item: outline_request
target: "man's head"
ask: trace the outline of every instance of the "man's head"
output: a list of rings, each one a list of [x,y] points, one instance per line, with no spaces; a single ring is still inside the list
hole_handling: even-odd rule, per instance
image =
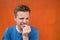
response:
[[[19,5],[21,6],[17,6],[14,11],[15,19],[16,22],[18,26],[19,26],[27,24],[28,26],[29,22],[29,16],[30,10],[28,6],[24,5]]]

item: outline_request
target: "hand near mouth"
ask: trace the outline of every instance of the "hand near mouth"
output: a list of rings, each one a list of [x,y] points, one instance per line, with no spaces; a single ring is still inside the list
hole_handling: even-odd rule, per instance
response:
[[[23,39],[28,38],[28,34],[32,31],[31,30],[30,26],[26,25],[24,25],[22,31],[23,29],[22,34]]]
[[[23,30],[22,34],[26,34],[27,32],[27,34],[32,31],[31,30],[30,26],[26,25],[24,25],[22,30]]]

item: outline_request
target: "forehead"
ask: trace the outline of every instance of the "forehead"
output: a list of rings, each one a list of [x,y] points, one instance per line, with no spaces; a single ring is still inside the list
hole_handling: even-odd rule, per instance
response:
[[[17,16],[21,17],[25,17],[29,16],[29,12],[27,11],[22,12],[24,11],[18,11],[17,14]]]

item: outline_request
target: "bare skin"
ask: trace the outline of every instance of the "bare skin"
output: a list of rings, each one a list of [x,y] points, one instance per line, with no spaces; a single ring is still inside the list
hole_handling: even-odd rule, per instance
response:
[[[29,40],[28,34],[31,32],[31,29],[29,25],[29,12],[24,12],[18,11],[17,13],[17,17],[15,18],[16,24],[17,22],[16,29],[20,34],[21,31],[22,35],[23,40]]]

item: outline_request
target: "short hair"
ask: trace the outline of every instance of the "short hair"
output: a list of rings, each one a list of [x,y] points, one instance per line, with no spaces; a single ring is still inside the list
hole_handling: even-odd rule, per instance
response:
[[[20,5],[15,8],[14,12],[15,18],[17,16],[17,12],[20,11],[25,12],[26,11],[30,12],[30,8],[28,6],[24,5]]]

